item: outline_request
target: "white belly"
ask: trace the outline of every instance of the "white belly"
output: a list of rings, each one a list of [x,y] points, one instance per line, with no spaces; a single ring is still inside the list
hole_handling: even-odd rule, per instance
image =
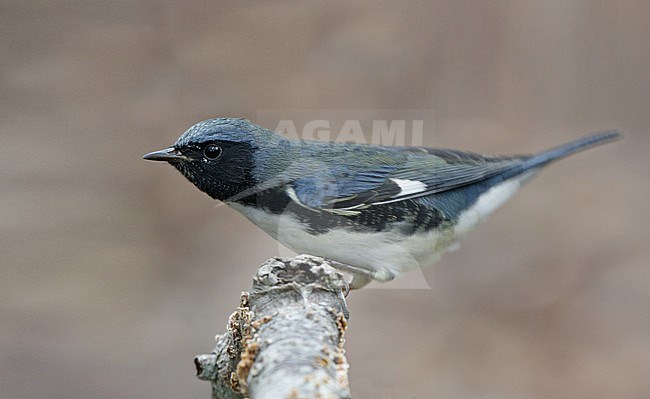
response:
[[[427,266],[437,261],[446,250],[456,247],[457,239],[471,230],[513,195],[520,186],[523,178],[506,181],[492,188],[480,196],[476,203],[461,215],[456,226],[441,230],[435,230],[397,239],[401,236],[390,231],[362,233],[341,229],[321,234],[310,234],[298,220],[288,213],[279,215],[269,214],[255,208],[234,203],[228,204],[241,213],[266,232],[286,246],[296,252],[329,258],[343,263],[370,270],[385,270],[396,276],[415,268]]]
[[[394,236],[387,232],[371,233],[362,233],[339,229],[330,232],[318,234],[310,234],[300,222],[289,213],[279,215],[269,214],[255,208],[243,206],[238,204],[229,204],[281,243],[296,252],[329,258],[344,263],[370,270],[387,270],[396,275],[419,266],[416,255],[421,252],[431,252],[432,243],[434,247],[439,233],[435,232],[429,233],[430,237],[417,239],[411,238],[398,242],[394,241]],[[418,250],[419,246],[425,251]]]

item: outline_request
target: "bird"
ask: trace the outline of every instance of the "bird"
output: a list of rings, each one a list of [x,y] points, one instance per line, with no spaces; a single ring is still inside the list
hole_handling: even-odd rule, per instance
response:
[[[534,155],[494,156],[443,148],[382,146],[378,145],[291,139],[241,118],[214,118],[197,123],[184,132],[171,147],[143,155],[144,160],[168,162],[199,189],[211,197],[228,205],[291,250],[324,258],[349,276],[349,289],[359,289],[373,281],[386,282],[414,269],[435,263],[444,252],[457,248],[459,240],[515,194],[520,187],[546,165],[582,150],[619,139],[622,133],[617,130],[602,131]]]

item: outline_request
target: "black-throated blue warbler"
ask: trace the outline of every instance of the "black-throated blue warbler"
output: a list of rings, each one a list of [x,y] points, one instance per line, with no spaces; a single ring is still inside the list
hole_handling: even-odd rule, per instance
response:
[[[620,138],[618,130],[598,133],[535,155],[515,156],[487,156],[458,150],[416,147],[390,147],[345,143],[291,140],[244,119],[218,118],[199,122],[184,133],[172,147],[144,155],[144,159],[169,162],[200,190],[234,208],[270,235],[294,251],[332,259],[333,265],[353,275],[350,288],[360,288],[373,280],[388,281],[407,271],[433,263],[460,238],[511,197],[523,183],[545,165],[581,150]]]

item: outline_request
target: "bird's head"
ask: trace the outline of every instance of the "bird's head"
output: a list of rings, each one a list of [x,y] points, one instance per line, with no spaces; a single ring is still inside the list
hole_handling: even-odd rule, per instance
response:
[[[179,137],[175,144],[168,148],[146,154],[143,158],[147,160],[168,162],[178,170],[199,189],[215,199],[224,201],[246,190],[253,188],[260,180],[258,165],[269,163],[275,149],[285,147],[287,140],[278,134],[256,125],[245,119],[227,118],[205,120],[196,124]]]

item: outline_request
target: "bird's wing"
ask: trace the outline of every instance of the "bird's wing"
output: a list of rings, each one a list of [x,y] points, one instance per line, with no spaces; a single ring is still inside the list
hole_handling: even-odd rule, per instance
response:
[[[287,185],[287,193],[293,201],[307,208],[347,215],[357,214],[359,210],[372,206],[396,202],[430,195],[477,183],[518,167],[529,157],[487,157],[472,153],[441,149],[417,149],[404,150],[409,151],[400,163],[387,163],[367,169],[359,168],[351,174],[348,168],[339,167],[323,168],[313,173],[304,174]]]

